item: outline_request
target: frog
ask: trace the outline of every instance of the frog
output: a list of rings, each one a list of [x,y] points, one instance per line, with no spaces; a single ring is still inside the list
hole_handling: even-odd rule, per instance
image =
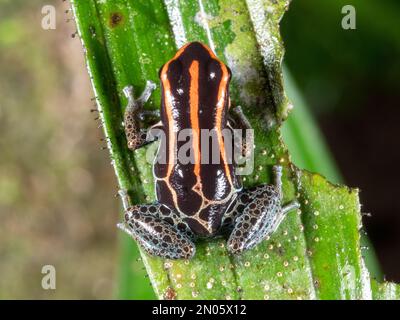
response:
[[[163,133],[156,155],[165,155],[167,161],[158,161],[156,156],[153,165],[156,201],[148,204],[131,205],[127,190],[119,191],[125,210],[124,221],[117,226],[132,237],[149,255],[169,259],[190,259],[195,256],[196,248],[195,243],[200,239],[227,238],[226,247],[230,254],[237,255],[253,248],[276,231],[282,221],[289,211],[300,208],[296,200],[282,205],[282,165],[272,165],[273,184],[261,184],[248,189],[244,189],[234,161],[226,155],[226,140],[222,134],[222,130],[232,130],[236,128],[251,131],[251,125],[240,106],[232,106],[229,94],[229,88],[232,72],[215,54],[208,46],[200,42],[190,42],[179,49],[173,58],[163,65],[159,72],[161,88],[161,105],[159,113],[159,121],[146,129],[143,125],[143,120],[149,112],[144,109],[144,105],[156,88],[154,82],[148,81],[142,94],[136,100],[132,86],[126,86],[123,91],[128,101],[124,116],[124,127],[128,148],[134,151],[160,138],[157,134],[149,135],[150,130],[158,130]],[[218,163],[202,163],[201,158],[201,137],[200,131],[204,129],[215,130],[218,155]],[[188,128],[192,132],[191,147],[194,161],[184,164],[179,160],[177,151],[183,142],[177,139],[177,132]],[[254,146],[242,142],[243,154],[247,154]]]

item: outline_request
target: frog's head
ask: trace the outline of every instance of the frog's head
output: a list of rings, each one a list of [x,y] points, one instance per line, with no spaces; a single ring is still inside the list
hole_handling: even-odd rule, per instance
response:
[[[230,69],[220,60],[216,56],[212,50],[206,45],[200,42],[190,42],[179,49],[175,56],[164,65],[160,70],[159,74],[162,84],[165,86],[166,81],[177,83],[180,83],[184,86],[189,78],[184,75],[190,74],[191,77],[200,77],[199,82],[200,84],[205,79],[210,85],[213,81],[217,87],[223,86],[226,89],[229,85],[231,74]]]

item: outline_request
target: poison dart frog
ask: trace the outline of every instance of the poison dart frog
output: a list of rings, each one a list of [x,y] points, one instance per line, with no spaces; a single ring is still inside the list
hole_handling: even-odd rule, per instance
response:
[[[157,155],[163,155],[167,161],[154,161],[153,172],[157,199],[155,203],[131,206],[126,191],[120,191],[125,209],[125,221],[117,226],[135,239],[148,254],[170,259],[190,259],[196,254],[195,240],[201,238],[209,238],[228,233],[227,248],[231,254],[238,254],[254,247],[276,230],[288,211],[300,207],[296,201],[281,207],[282,193],[281,182],[282,166],[273,166],[274,183],[260,185],[246,190],[242,188],[240,180],[236,173],[234,161],[228,161],[223,130],[232,130],[235,125],[244,129],[252,129],[240,107],[231,107],[229,95],[230,70],[223,62],[219,60],[209,47],[199,42],[185,44],[160,70],[159,74],[161,82],[161,108],[159,116],[161,120],[152,127],[160,129],[163,133]],[[124,93],[128,100],[124,118],[125,132],[129,149],[135,150],[150,142],[148,130],[141,126],[146,113],[142,106],[148,100],[156,86],[149,80],[140,98],[134,99],[132,86],[124,87]],[[218,149],[217,163],[205,163],[201,161],[202,144],[200,131],[204,129],[214,130]],[[184,129],[190,129],[192,133],[190,149],[194,156],[194,161],[187,163],[180,162],[178,150],[185,143],[177,139],[177,133]]]

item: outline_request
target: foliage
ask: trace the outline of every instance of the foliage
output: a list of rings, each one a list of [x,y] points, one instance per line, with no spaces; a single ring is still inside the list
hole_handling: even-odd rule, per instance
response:
[[[142,91],[147,79],[157,82],[159,69],[184,42],[198,40],[210,44],[220,58],[229,65],[233,73],[231,92],[232,101],[242,106],[255,131],[255,169],[253,174],[246,177],[245,186],[251,186],[270,181],[272,164],[280,163],[284,168],[283,185],[286,202],[296,198],[301,202],[301,210],[290,213],[275,234],[256,248],[239,256],[230,256],[225,247],[225,239],[215,239],[197,244],[197,256],[189,261],[167,261],[142,254],[142,258],[158,298],[202,299],[357,299],[382,298],[398,296],[398,289],[391,284],[379,285],[374,282],[371,289],[371,279],[364,265],[359,241],[361,222],[357,190],[331,184],[319,175],[300,170],[291,162],[287,149],[282,140],[280,128],[292,107],[284,92],[281,65],[283,50],[277,25],[289,4],[286,0],[220,0],[198,1],[160,0],[140,1],[74,0],[72,4],[83,44],[115,171],[121,188],[129,189],[133,203],[154,201],[154,192],[151,165],[145,160],[146,147],[131,154],[127,149],[122,124],[123,107],[126,103],[121,88],[132,83],[137,93]],[[155,110],[161,95],[158,89],[146,107]],[[130,267],[127,257],[123,267]]]

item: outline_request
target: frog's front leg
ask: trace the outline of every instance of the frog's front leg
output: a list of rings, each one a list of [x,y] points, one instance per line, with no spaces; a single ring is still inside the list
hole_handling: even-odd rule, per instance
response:
[[[195,246],[190,237],[190,232],[188,226],[179,220],[178,216],[170,209],[163,205],[157,203],[153,204],[130,206],[126,191],[120,191],[120,195],[122,199],[125,210],[125,222],[118,224],[118,227],[127,233],[139,243],[140,245],[148,254],[168,259],[189,259],[193,257],[195,253]]]
[[[132,150],[139,148],[149,142],[151,142],[147,139],[147,130],[142,128],[140,124],[144,120],[145,116],[152,116],[156,115],[157,111],[149,111],[143,110],[143,107],[150,97],[152,92],[155,90],[156,86],[153,82],[147,80],[146,86],[143,92],[139,98],[135,99],[133,90],[133,86],[126,86],[123,90],[124,94],[128,100],[128,104],[125,110],[124,119],[125,132],[128,142],[128,148]]]
[[[246,158],[249,158],[253,148],[254,140],[254,132],[249,121],[242,110],[241,106],[232,106],[229,113],[228,118],[228,124],[233,128],[242,130],[242,138],[245,137],[247,139],[238,141],[236,140],[234,141],[236,146],[241,152],[241,155]],[[250,145],[247,144],[250,142]]]
[[[238,195],[237,202],[233,210],[232,215],[234,217],[234,226],[232,231],[228,240],[228,250],[232,253],[237,254],[252,248],[258,244],[266,237],[271,234],[277,229],[287,212],[299,208],[299,203],[294,201],[282,207],[281,205],[282,195],[281,177],[282,173],[282,166],[273,166],[274,180],[274,184],[270,185],[266,184],[258,186],[250,190],[245,190],[242,194]]]

